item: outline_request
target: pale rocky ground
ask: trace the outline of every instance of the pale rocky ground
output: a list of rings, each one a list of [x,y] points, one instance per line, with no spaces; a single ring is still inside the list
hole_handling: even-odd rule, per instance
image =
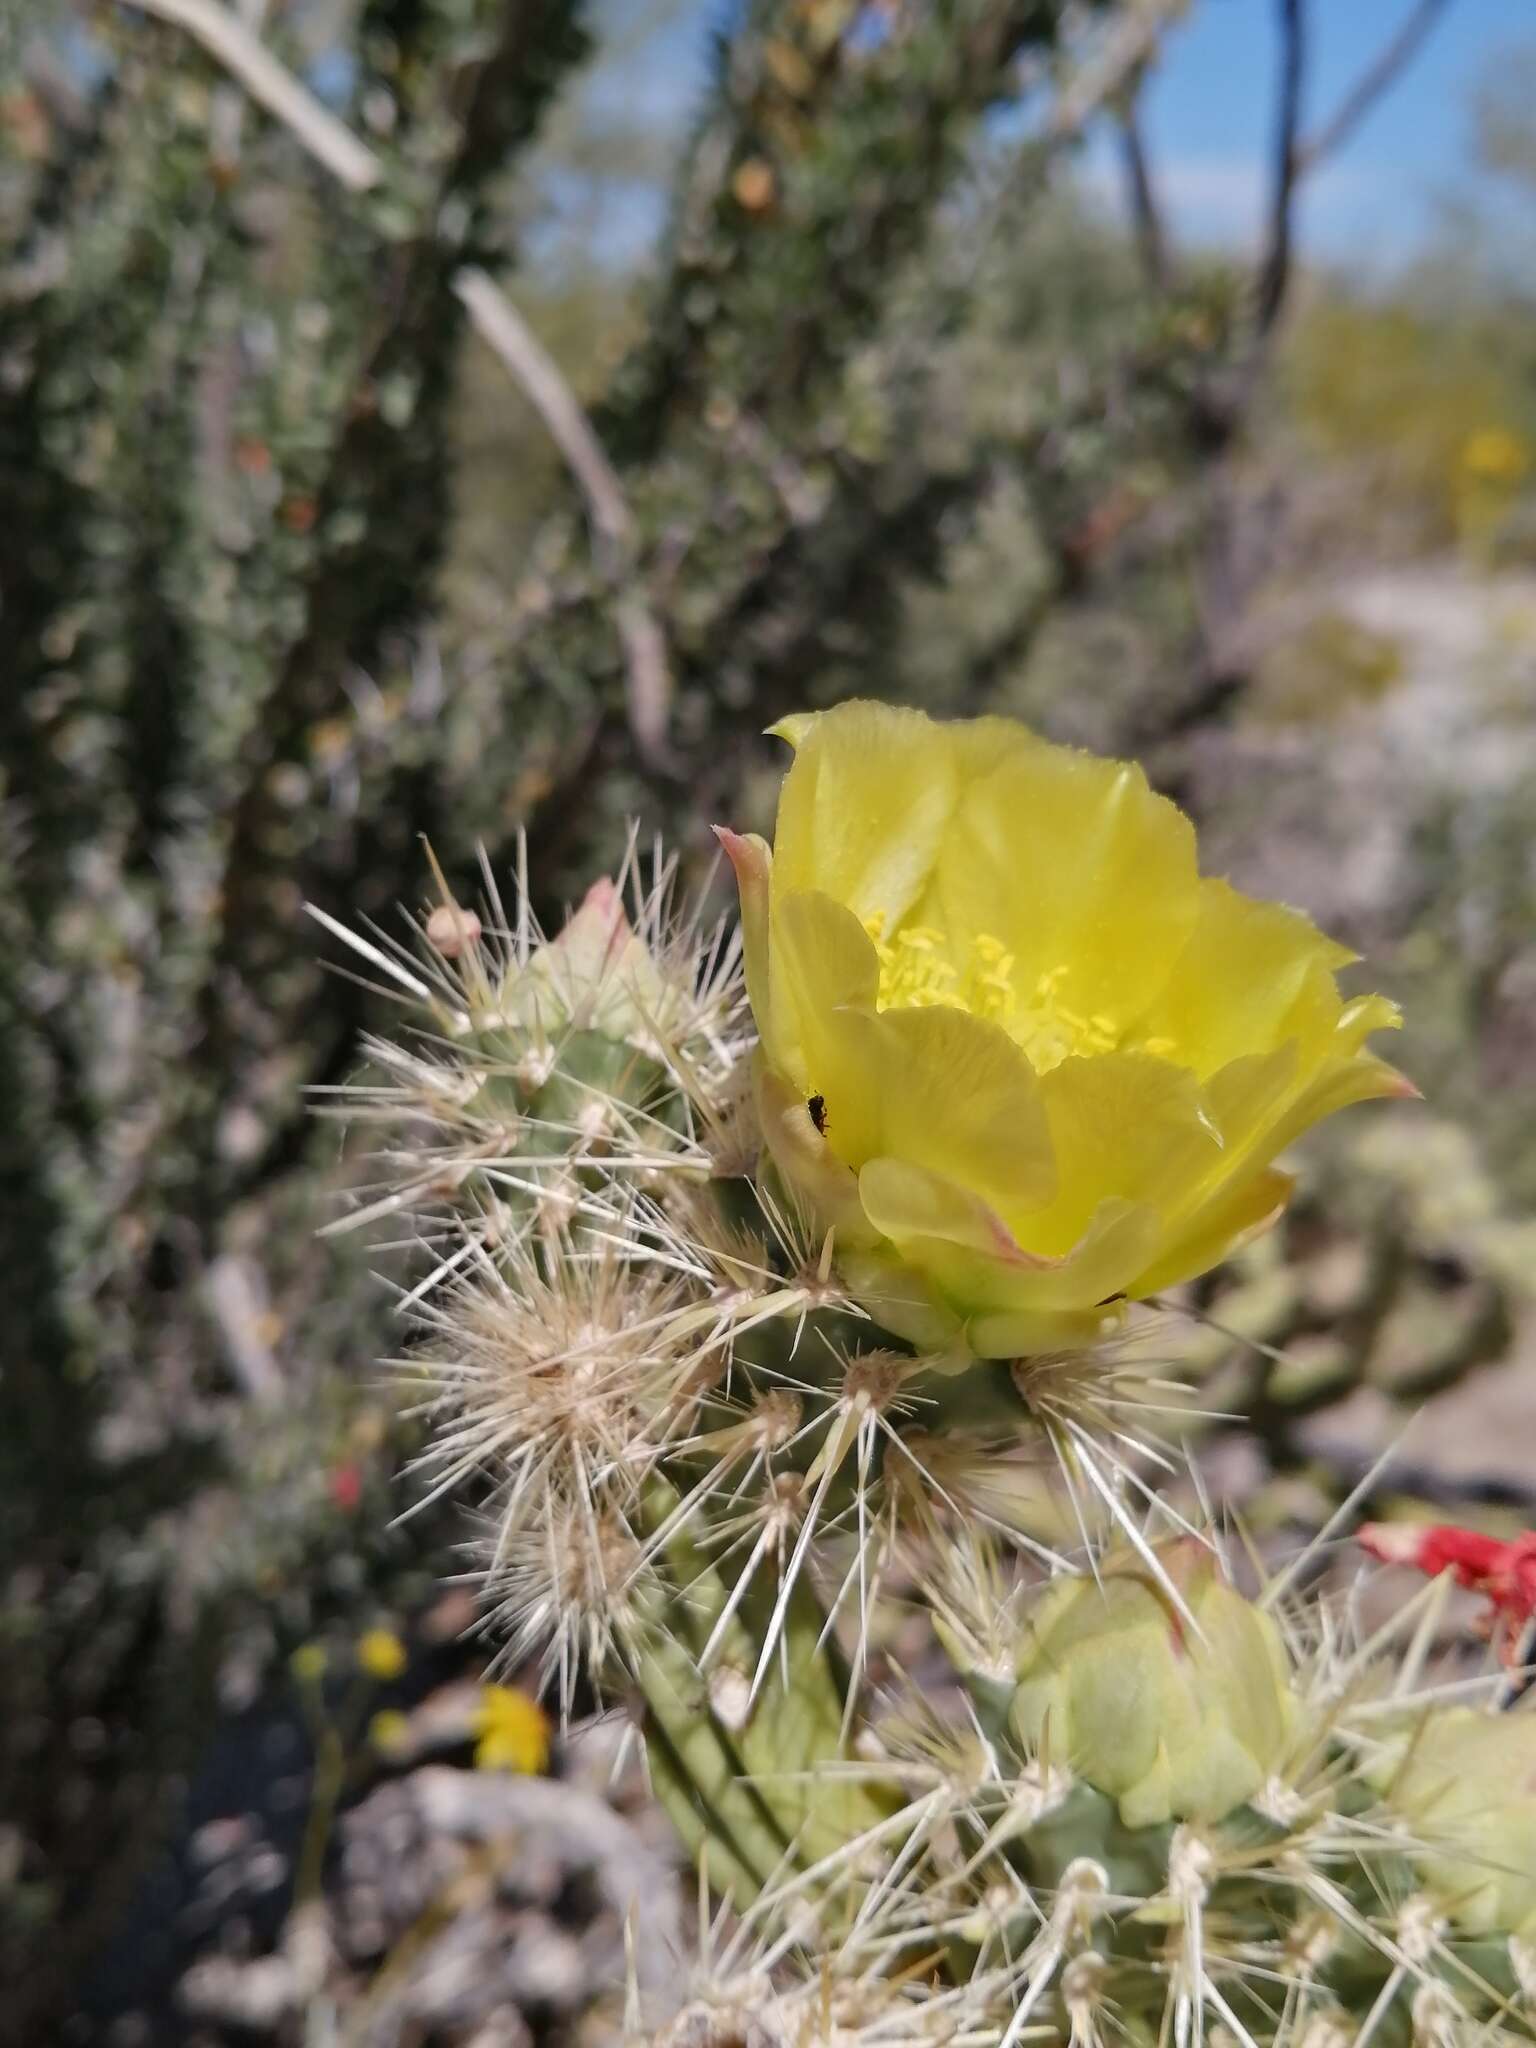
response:
[[[1536,575],[1477,576],[1450,562],[1377,570],[1280,605],[1288,631],[1322,614],[1345,620],[1396,653],[1400,671],[1379,696],[1360,701],[1341,688],[1336,709],[1309,705],[1306,719],[1288,723],[1262,668],[1254,703],[1234,728],[1199,735],[1192,748],[1208,864],[1254,892],[1294,902],[1371,957],[1413,947],[1423,861],[1418,841],[1431,828],[1466,850],[1501,812],[1527,865],[1529,899],[1536,903]],[[1404,1460],[1432,1465],[1447,1488],[1490,1480],[1536,1494],[1536,1228],[1528,1217],[1497,1213],[1475,1137],[1434,1124],[1439,1092],[1426,1081],[1426,1108],[1355,1111],[1353,1140],[1365,1155],[1420,1152],[1420,1199],[1456,1250],[1471,1237],[1523,1298],[1509,1355],[1423,1403],[1412,1419],[1377,1389],[1365,1388],[1307,1425],[1307,1441],[1329,1457],[1368,1460],[1401,1438]],[[1523,1078],[1528,1102],[1536,1061],[1536,925],[1516,932],[1492,998],[1494,1044],[1466,1054],[1494,1065],[1491,1083]],[[1484,949],[1489,906],[1474,888],[1457,908],[1456,938],[1469,957]],[[1260,613],[1251,628],[1261,638],[1283,629]],[[1536,1147],[1536,1117],[1519,1109],[1531,1147]]]
[[[103,2032],[75,2036],[114,2048],[234,2048],[248,2042],[295,2044],[295,2048],[535,2048],[548,2041],[605,2043],[618,2038],[631,1986],[643,2012],[670,2010],[677,2001],[685,1957],[684,1892],[670,1828],[649,1801],[633,1738],[625,1744],[623,1716],[594,1722],[558,1741],[552,1777],[473,1768],[467,1759],[478,1687],[455,1681],[428,1694],[408,1716],[390,1768],[338,1815],[328,1848],[324,1887],[271,1927],[262,1903],[290,1883],[294,1848],[258,1785],[252,1809],[204,1824],[187,1843],[188,1886],[174,1914],[176,1935],[189,1956],[166,2009],[119,2012]]]
[[[1400,670],[1375,699],[1352,694],[1347,681],[1305,706],[1306,718],[1288,722],[1277,676],[1273,686],[1262,659],[1252,710],[1231,729],[1209,728],[1191,742],[1197,792],[1206,818],[1205,858],[1247,888],[1303,905],[1329,928],[1366,936],[1406,909],[1418,880],[1410,842],[1433,809],[1448,803],[1469,827],[1488,806],[1511,797],[1536,769],[1536,575],[1473,576],[1460,566],[1432,564],[1382,570],[1308,590],[1304,600],[1275,600],[1276,617],[1257,610],[1249,631],[1257,645],[1277,644],[1323,616],[1347,620],[1396,652]]]

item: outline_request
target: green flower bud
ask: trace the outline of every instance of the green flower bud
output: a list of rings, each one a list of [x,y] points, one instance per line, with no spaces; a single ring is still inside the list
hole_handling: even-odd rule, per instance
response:
[[[1370,1773],[1388,1806],[1407,1825],[1415,1843],[1426,1845],[1413,1856],[1422,1883],[1461,1932],[1474,1935],[1502,1934],[1536,1939],[1536,1713],[1487,1714],[1470,1708],[1449,1708],[1436,1713],[1400,1740],[1390,1760]]]
[[[503,1019],[554,1035],[566,1030],[590,1031],[612,1041],[655,1046],[658,1034],[687,1026],[692,985],[669,980],[643,937],[631,927],[618,886],[605,878],[591,886],[583,901],[554,939],[536,948],[523,967],[510,977],[499,998]]]
[[[1293,1742],[1297,1709],[1282,1641],[1272,1620],[1223,1581],[1210,1554],[1191,1543],[1170,1546],[1161,1559],[1188,1612],[1182,1614],[1151,1575],[1131,1560],[1090,1577],[1060,1579],[1045,1589],[1029,1620],[1011,1712],[1013,1729],[1029,1752],[1042,1752],[1118,1803],[1121,1821],[1132,1828],[1178,1821],[1215,1822],[1249,1801],[1280,1768]]]
[[[606,879],[595,884],[556,937],[535,947],[524,961],[507,960],[500,978],[485,978],[480,1002],[468,1005],[469,1028],[458,1040],[460,1054],[472,1072],[479,1064],[481,1084],[466,1100],[472,1115],[527,1119],[519,1145],[525,1155],[546,1152],[557,1157],[603,1145],[623,1134],[626,1110],[640,1112],[649,1130],[681,1122],[673,1060],[678,1053],[697,1054],[695,1039],[709,995],[695,991],[692,962],[666,958],[661,930],[635,931],[617,885]]]

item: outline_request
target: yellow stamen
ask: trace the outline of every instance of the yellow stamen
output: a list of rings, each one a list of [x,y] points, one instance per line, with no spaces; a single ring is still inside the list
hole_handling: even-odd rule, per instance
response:
[[[1016,958],[997,937],[984,932],[973,935],[958,966],[949,956],[944,933],[921,924],[900,928],[887,940],[883,913],[876,913],[864,921],[880,962],[877,1008],[946,1007],[964,1010],[1000,1025],[1019,1044],[1038,1072],[1047,1072],[1070,1056],[1113,1050],[1121,1034],[1113,1019],[1101,1013],[1086,1016],[1066,1006],[1059,991],[1070,970],[1063,964],[1040,976],[1032,993],[1022,999],[1015,985]]]

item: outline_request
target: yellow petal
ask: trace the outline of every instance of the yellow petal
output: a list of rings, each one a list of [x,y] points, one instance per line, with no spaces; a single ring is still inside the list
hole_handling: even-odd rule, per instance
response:
[[[836,1154],[855,1167],[880,1145],[880,1104],[863,1066],[863,1053],[849,1020],[857,1013],[873,1015],[879,966],[870,938],[849,910],[819,891],[789,895],[775,906],[773,924],[775,1060],[799,1086],[803,1099],[821,1096],[825,1109],[825,1127]]]
[[[1019,1246],[1001,1217],[973,1191],[927,1168],[888,1156],[867,1161],[857,1179],[866,1215],[881,1234],[900,1244],[917,1239],[941,1240],[1023,1273],[1037,1274],[1053,1262],[1028,1254]]]
[[[759,1116],[767,1149],[785,1182],[807,1200],[822,1223],[836,1231],[840,1249],[872,1240],[862,1207],[856,1176],[833,1152],[825,1137],[818,1131],[799,1087],[767,1066],[760,1058],[755,1081]]]
[[[873,943],[859,920],[841,903],[822,891],[789,892],[775,902],[773,929],[775,957],[786,978],[786,993],[804,1024],[823,1013],[847,1007],[874,1009],[878,987],[878,960]]]
[[[1205,879],[1199,885],[1197,922],[1163,990],[1137,1027],[1140,1037],[1171,1042],[1173,1057],[1203,1078],[1239,1057],[1273,1049],[1287,1038],[1332,1027],[1340,1008],[1333,975],[1355,956],[1320,932],[1306,917],[1283,906],[1246,897],[1221,879]]]
[[[714,834],[731,863],[738,887],[748,1000],[765,1046],[774,1036],[770,988],[770,898],[772,855],[765,841],[758,834],[740,835],[718,825]]]
[[[971,1281],[977,1306],[1027,1310],[1084,1312],[1106,1305],[1154,1255],[1160,1239],[1160,1221],[1156,1212],[1145,1205],[1111,1198],[1100,1204],[1078,1242],[1065,1254],[1036,1267],[1020,1267],[1005,1296],[996,1288],[983,1296],[979,1275]]]
[[[1204,1273],[1271,1228],[1283,1213],[1294,1189],[1294,1177],[1268,1167],[1224,1189],[1191,1219],[1185,1227],[1160,1247],[1156,1259],[1128,1285],[1127,1293],[1142,1300]]]
[[[1297,1043],[1293,1039],[1269,1051],[1240,1057],[1211,1075],[1199,1092],[1203,1122],[1219,1142],[1185,1178],[1164,1190],[1163,1211],[1165,1234],[1169,1241],[1182,1240],[1193,1228],[1193,1219],[1238,1183],[1259,1174],[1280,1148],[1271,1135],[1304,1087]]]
[[[1211,1077],[1204,1092],[1208,1115],[1224,1142],[1214,1161],[1171,1193],[1164,1206],[1165,1240],[1152,1263],[1127,1286],[1133,1298],[1146,1298],[1210,1269],[1275,1224],[1291,1196],[1293,1180],[1268,1164],[1315,1122],[1358,1101],[1415,1092],[1394,1069],[1367,1053],[1343,1057],[1315,1050],[1303,1070],[1296,1039],[1270,1053],[1235,1060]],[[1386,1004],[1352,1020],[1346,1038],[1396,1012]]]
[[[1112,1303],[1082,1311],[1019,1309],[989,1312],[973,1317],[965,1326],[966,1341],[977,1358],[1005,1360],[1092,1348],[1113,1338],[1123,1327],[1127,1312],[1124,1303]]]
[[[1050,1266],[1024,1253],[996,1213],[974,1195],[941,1175],[899,1160],[885,1158],[868,1161],[859,1175],[859,1192],[868,1223],[893,1245],[907,1267],[923,1275],[939,1298],[968,1312],[979,1307],[1007,1308],[1028,1295],[1029,1283]]]
[[[1303,1013],[1302,1031],[1267,1054],[1252,1054],[1233,1060],[1210,1077],[1203,1090],[1207,1116],[1222,1139],[1219,1156],[1205,1171],[1192,1177],[1164,1209],[1167,1242],[1147,1274],[1139,1276],[1131,1290],[1137,1296],[1155,1292],[1208,1269],[1269,1227],[1285,1204],[1290,1190],[1269,1163],[1316,1121],[1357,1101],[1416,1092],[1393,1068],[1371,1055],[1347,1050],[1369,1031],[1395,1021],[1396,1007],[1376,996],[1345,1007],[1321,1039],[1311,1027],[1319,998],[1318,976],[1326,971],[1314,966],[1303,978],[1304,985],[1289,1014]]]
[[[1202,1092],[1207,1115],[1221,1137],[1225,1167],[1229,1172],[1238,1160],[1246,1159],[1253,1144],[1272,1128],[1305,1085],[1297,1040],[1289,1039],[1272,1049],[1248,1054],[1225,1064],[1206,1079]]]
[[[1102,1020],[1113,1036],[1151,1003],[1195,924],[1198,883],[1194,829],[1175,805],[1152,793],[1140,768],[1044,743],[1026,734],[990,769],[965,786],[941,852],[933,887],[916,912],[921,922],[968,939],[983,933],[1001,942],[1014,957],[1014,985],[1025,998],[1048,978],[1052,1002],[1087,1021]]]
[[[1020,1240],[1033,1250],[1061,1254],[1078,1243],[1103,1202],[1110,1200],[1148,1205],[1159,1212],[1171,1211],[1185,1188],[1220,1165],[1222,1141],[1207,1121],[1198,1084],[1188,1071],[1139,1051],[1069,1059],[1041,1078],[1039,1086],[1061,1179],[1056,1201],[1019,1225]]]
[[[1358,1054],[1343,1064],[1324,1071],[1289,1107],[1273,1133],[1273,1151],[1282,1150],[1313,1125],[1340,1110],[1365,1101],[1391,1098],[1416,1100],[1419,1090],[1391,1065],[1370,1054]]]
[[[1401,1028],[1402,1014],[1396,1002],[1381,994],[1373,993],[1355,997],[1346,1003],[1338,1021],[1337,1030],[1342,1045],[1349,1050],[1357,1049],[1370,1034],[1378,1030]],[[1410,1082],[1403,1085],[1412,1093],[1418,1094]]]
[[[1098,1204],[1080,1240],[1030,1290],[1031,1303],[1081,1311],[1104,1304],[1124,1290],[1131,1277],[1148,1261],[1159,1239],[1161,1224],[1157,1212],[1146,1204],[1112,1197]]]
[[[1158,1242],[1158,1217],[1143,1206],[1113,1201],[1101,1205],[1084,1237],[1064,1257],[1040,1258],[1021,1248],[998,1215],[963,1188],[927,1170],[890,1158],[868,1162],[859,1175],[859,1192],[868,1222],[897,1247],[906,1263],[927,1274],[944,1298],[975,1313],[1073,1314],[1097,1308],[1146,1262]]]
[[[834,1014],[828,1040],[836,1039],[836,1084],[825,1089],[828,1135],[838,1155],[857,1168],[873,1157],[896,1158],[949,1178],[1007,1218],[1050,1198],[1056,1176],[1037,1078],[1019,1049],[1002,1029],[962,1011],[936,1008],[874,1012],[846,1009]]]
[[[951,752],[963,776],[972,776],[994,766],[1001,756],[1015,747],[1042,745],[1034,733],[1015,719],[992,715],[954,721],[935,721],[923,713],[906,713],[873,699],[853,699],[825,712],[790,713],[765,729],[768,735],[783,740],[797,752],[816,727],[826,721],[834,731],[839,721],[857,713],[891,714],[921,722],[915,729],[924,745],[943,745]]]
[[[797,750],[818,719],[826,714],[812,712],[800,712],[787,715],[765,729],[767,736],[781,739]]]
[[[957,785],[953,749],[944,740],[945,731],[920,713],[867,702],[850,702],[809,721],[796,721],[797,754],[783,785],[775,833],[775,888],[785,892],[817,889],[849,907],[860,921],[879,914],[893,928],[927,883],[954,806]]]

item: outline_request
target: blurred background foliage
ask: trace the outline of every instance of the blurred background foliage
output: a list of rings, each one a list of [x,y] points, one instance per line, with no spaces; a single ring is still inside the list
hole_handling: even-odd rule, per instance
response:
[[[1293,248],[1296,194],[1353,123],[1303,123],[1307,11],[1284,0],[1269,197],[1257,252],[1177,247],[1138,115],[1142,82],[1187,9],[1150,0],[751,0],[708,11],[683,0],[239,0],[235,18],[375,152],[382,174],[348,192],[163,10],[13,0],[0,33],[0,1231],[0,1968],[3,2040],[516,2043],[612,2026],[627,1897],[666,1884],[661,1838],[605,1732],[556,1746],[557,1810],[535,1709],[483,1696],[446,1506],[392,1527],[414,1438],[371,1365],[396,1340],[371,1248],[314,1232],[367,1174],[305,1097],[351,1072],[375,998],[322,966],[305,899],[350,922],[423,896],[422,835],[466,889],[478,844],[503,868],[521,831],[548,917],[618,856],[629,815],[666,830],[702,879],[711,818],[764,825],[777,771],[760,730],[783,711],[865,690],[951,712],[1012,711],[1057,737],[1136,754],[1200,819],[1210,867],[1302,905],[1363,951],[1410,1018],[1401,1060],[1431,1102],[1316,1145],[1293,1217],[1192,1301],[1185,1368],[1257,1426],[1209,1432],[1208,1456],[1260,1524],[1313,1523],[1426,1401],[1392,1485],[1529,1517],[1536,1205],[1536,139],[1536,53],[1502,52],[1469,114],[1500,205],[1450,207],[1413,262],[1367,289]],[[606,451],[623,518],[606,532],[538,410],[465,308],[465,271],[497,278]],[[627,85],[682,22],[710,52],[684,125]],[[1109,137],[1125,185],[1109,208],[1076,175],[1084,137]],[[667,192],[661,235],[635,224]]]

